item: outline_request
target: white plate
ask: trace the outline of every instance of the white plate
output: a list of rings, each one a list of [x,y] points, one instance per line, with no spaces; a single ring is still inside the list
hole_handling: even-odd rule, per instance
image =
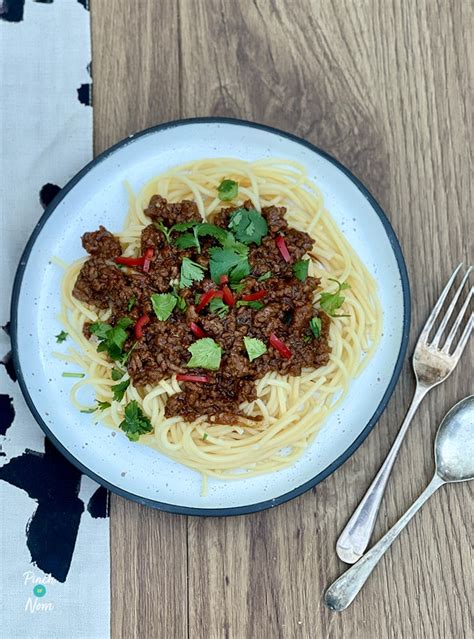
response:
[[[375,424],[386,405],[398,378],[407,344],[410,312],[410,295],[405,263],[396,237],[384,213],[369,193],[351,173],[331,157],[308,143],[291,135],[259,125],[228,119],[210,118],[173,122],[150,129],[124,140],[95,159],[64,187],[45,212],[28,243],[17,271],[12,301],[12,337],[15,367],[21,387],[31,411],[46,434],[68,459],[86,473],[113,491],[142,503],[168,511],[204,515],[225,515],[246,513],[274,506],[300,494],[322,480],[343,463],[358,447]],[[377,281],[384,315],[384,328],[380,345],[372,361],[359,378],[352,383],[347,399],[328,419],[313,444],[292,467],[278,472],[234,482],[210,481],[207,497],[200,496],[201,482],[198,474],[147,447],[129,442],[125,435],[96,423],[91,415],[78,413],[71,405],[68,397],[71,380],[60,377],[65,365],[50,354],[57,349],[54,336],[62,329],[56,319],[60,308],[59,291],[61,272],[49,259],[55,255],[68,262],[83,255],[79,239],[82,234],[103,224],[113,231],[121,229],[127,209],[127,198],[123,183],[126,178],[136,190],[149,178],[175,165],[202,158],[229,156],[250,160],[272,157],[286,158],[302,163],[322,191],[328,208],[352,245]]]

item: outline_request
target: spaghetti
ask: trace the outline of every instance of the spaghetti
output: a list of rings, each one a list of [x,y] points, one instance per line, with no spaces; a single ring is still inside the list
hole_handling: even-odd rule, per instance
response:
[[[177,416],[165,417],[166,399],[181,391],[176,375],[139,388],[129,384],[121,401],[113,401],[111,371],[115,365],[85,337],[82,330],[85,322],[107,321],[111,311],[97,311],[73,297],[72,292],[84,260],[79,260],[65,268],[61,291],[62,307],[60,321],[77,346],[59,357],[80,366],[87,375],[71,388],[71,401],[76,408],[83,411],[93,410],[81,402],[79,397],[83,387],[91,387],[104,408],[100,413],[101,420],[116,430],[124,418],[124,405],[135,399],[154,427],[154,432],[141,437],[140,442],[201,473],[205,478],[238,479],[275,471],[291,465],[314,439],[327,416],[345,397],[351,380],[359,375],[376,348],[381,333],[382,315],[375,282],[324,206],[322,195],[298,163],[276,159],[248,162],[234,159],[220,158],[200,160],[174,168],[148,181],[136,196],[128,184],[129,208],[123,230],[115,234],[122,244],[124,257],[139,253],[142,229],[149,223],[144,211],[151,197],[158,193],[171,202],[190,199],[195,201],[202,217],[206,220],[223,206],[215,189],[225,178],[239,183],[238,197],[232,203],[238,205],[249,199],[259,211],[263,206],[283,206],[287,208],[286,218],[291,226],[300,231],[306,231],[316,242],[316,249],[310,253],[309,275],[320,278],[323,290],[335,290],[334,280],[348,283],[350,287],[344,294],[344,315],[331,320],[329,336],[330,356],[327,364],[317,369],[304,369],[300,376],[281,375],[275,372],[268,373],[256,382],[257,399],[240,406],[244,414],[262,420],[231,424],[215,423],[203,416],[190,423]]]

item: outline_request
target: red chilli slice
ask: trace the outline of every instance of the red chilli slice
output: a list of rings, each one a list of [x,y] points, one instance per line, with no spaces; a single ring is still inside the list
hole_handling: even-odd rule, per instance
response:
[[[220,284],[226,284],[230,281],[229,280],[228,276],[224,274],[220,276]]]
[[[134,258],[130,257],[117,257],[113,259],[116,263],[128,266],[143,266],[145,261],[145,257]]]
[[[222,288],[223,296],[223,300],[226,304],[230,306],[234,306],[236,302],[236,300],[233,294],[227,285],[224,285]]]
[[[209,383],[209,378],[207,375],[203,375],[181,374],[177,374],[176,378],[178,382],[179,381],[186,382]]]
[[[151,247],[146,249],[144,256],[143,269],[144,272],[148,272],[150,268],[151,260],[153,257],[154,253],[154,249]]]
[[[148,324],[150,321],[149,315],[145,314],[138,319],[134,327],[134,332],[136,340],[137,339],[139,339],[143,337],[143,327]]]
[[[283,258],[286,262],[290,262],[291,261],[291,257],[287,247],[284,239],[282,236],[278,236],[275,240],[275,243]]]
[[[270,344],[279,352],[281,356],[287,359],[291,358],[292,354],[290,350],[283,341],[278,338],[273,332],[269,339]]]
[[[207,336],[203,329],[198,326],[195,322],[190,322],[189,327],[191,331],[195,336],[199,338],[203,338]]]
[[[212,289],[203,294],[199,303],[196,308],[196,311],[199,313],[212,299],[217,297],[222,298],[223,296],[223,292],[218,290]]]
[[[267,292],[268,291],[262,290],[259,291],[251,294],[250,294],[242,296],[242,300],[245,301],[255,301],[261,299],[266,296]]]

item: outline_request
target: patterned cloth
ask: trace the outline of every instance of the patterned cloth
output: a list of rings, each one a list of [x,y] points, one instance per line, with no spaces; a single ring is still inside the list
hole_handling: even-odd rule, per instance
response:
[[[11,361],[9,337],[9,303],[14,275],[22,251],[45,206],[59,190],[92,156],[92,125],[90,61],[90,26],[87,0],[0,0],[0,327],[0,485],[0,541],[1,583],[0,636],[4,639],[104,639],[110,636],[109,548],[108,493],[66,461],[47,440],[29,412],[19,389]]]

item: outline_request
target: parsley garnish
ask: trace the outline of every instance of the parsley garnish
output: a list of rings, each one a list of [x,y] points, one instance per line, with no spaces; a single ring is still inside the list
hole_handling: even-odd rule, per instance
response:
[[[96,400],[97,404],[96,410],[104,410],[107,408],[111,407],[111,403],[107,401],[104,401]]]
[[[111,374],[111,376],[112,380],[117,381],[121,379],[125,373],[125,371],[123,371],[117,368],[113,368]]]
[[[90,328],[90,332],[97,337],[100,342],[97,349],[98,352],[107,352],[111,359],[118,360],[123,357],[123,347],[128,337],[126,329],[134,323],[130,318],[124,317],[118,321],[115,327],[100,321],[91,324]]]
[[[126,406],[124,412],[124,420],[119,424],[119,428],[125,432],[130,441],[138,441],[140,435],[147,433],[152,432],[153,428],[149,419],[142,411],[136,400],[131,400]]]
[[[131,311],[133,307],[136,303],[137,299],[135,295],[132,295],[128,301],[127,308],[128,311]]]
[[[180,288],[187,288],[191,286],[193,281],[201,281],[204,277],[204,268],[195,262],[186,257],[184,257],[181,265],[180,284]]]
[[[122,365],[125,365],[130,357],[130,356],[135,348],[137,347],[138,343],[138,341],[135,341],[132,346],[123,356],[121,360],[120,360]]]
[[[218,192],[218,196],[221,201],[229,201],[233,199],[237,196],[238,192],[238,184],[236,181],[229,179],[224,179],[219,186],[217,190]]]
[[[231,248],[210,248],[211,257],[209,265],[211,276],[215,283],[220,283],[221,275],[227,275],[232,283],[239,281],[250,274],[251,270],[248,260],[248,249],[244,250],[238,246]]]
[[[210,370],[218,370],[220,366],[222,350],[220,346],[211,338],[203,338],[198,340],[189,346],[188,349],[192,356],[186,366],[190,368],[202,368]]]
[[[233,291],[239,294],[244,290],[246,285],[245,282],[242,282],[238,283],[231,283],[230,286]]]
[[[256,310],[260,310],[261,309],[265,306],[262,302],[254,300],[253,301],[239,300],[236,304],[237,307],[246,306]]]
[[[323,292],[319,300],[321,308],[329,315],[333,317],[343,317],[348,315],[337,314],[334,312],[341,307],[345,300],[345,296],[341,295],[340,296],[340,292],[350,288],[350,285],[344,282],[342,283],[335,279],[329,278],[332,281],[336,282],[338,286],[337,290],[333,293]]]
[[[130,384],[130,379],[128,379],[121,382],[119,383],[111,386],[111,390],[113,391],[113,399],[117,401],[121,401],[123,399],[124,395]]]
[[[171,233],[171,229],[169,229],[164,225],[162,221],[154,222],[154,226],[163,233],[168,244],[169,243],[170,243],[171,238],[170,237]]]
[[[232,212],[230,220],[229,227],[236,236],[237,240],[247,245],[253,243],[260,245],[262,239],[268,232],[268,226],[264,217],[255,209],[246,209],[241,207]]]
[[[68,335],[68,333],[63,330],[56,336],[55,335],[57,343],[61,343],[65,341],[67,339]]]
[[[226,246],[230,242],[235,241],[232,235],[224,229],[216,225],[206,222],[193,225],[193,233],[186,233],[175,240],[176,246],[183,249],[196,247],[199,253],[201,250],[201,246],[199,241],[199,237],[210,236],[219,241],[222,245]],[[178,226],[185,226],[184,225],[175,225],[174,229]]]
[[[151,295],[151,300],[154,311],[157,317],[161,321],[166,321],[170,316],[177,303],[177,297],[171,293],[165,293],[163,294],[155,294]]]
[[[293,265],[293,273],[295,277],[299,280],[303,282],[305,281],[308,275],[309,260],[305,260],[301,259],[296,261]]]
[[[210,312],[216,314],[221,318],[225,316],[229,311],[229,307],[224,303],[222,299],[218,298],[213,298],[209,303],[208,307],[209,307]]]
[[[322,325],[321,318],[317,317],[314,317],[310,320],[309,325],[311,330],[314,336],[318,339],[320,338]]]
[[[176,238],[174,242],[177,247],[182,249],[193,248],[198,248],[200,251],[200,245],[197,236],[192,233],[186,233]]]
[[[259,277],[258,276],[258,281],[263,282],[261,281],[265,281],[272,277],[272,271],[267,271]]]
[[[267,352],[267,348],[263,341],[259,339],[245,336],[243,339],[246,350],[250,361],[252,361]]]
[[[67,378],[83,378],[85,377],[85,373],[64,372],[63,372],[62,375],[62,377]]]

